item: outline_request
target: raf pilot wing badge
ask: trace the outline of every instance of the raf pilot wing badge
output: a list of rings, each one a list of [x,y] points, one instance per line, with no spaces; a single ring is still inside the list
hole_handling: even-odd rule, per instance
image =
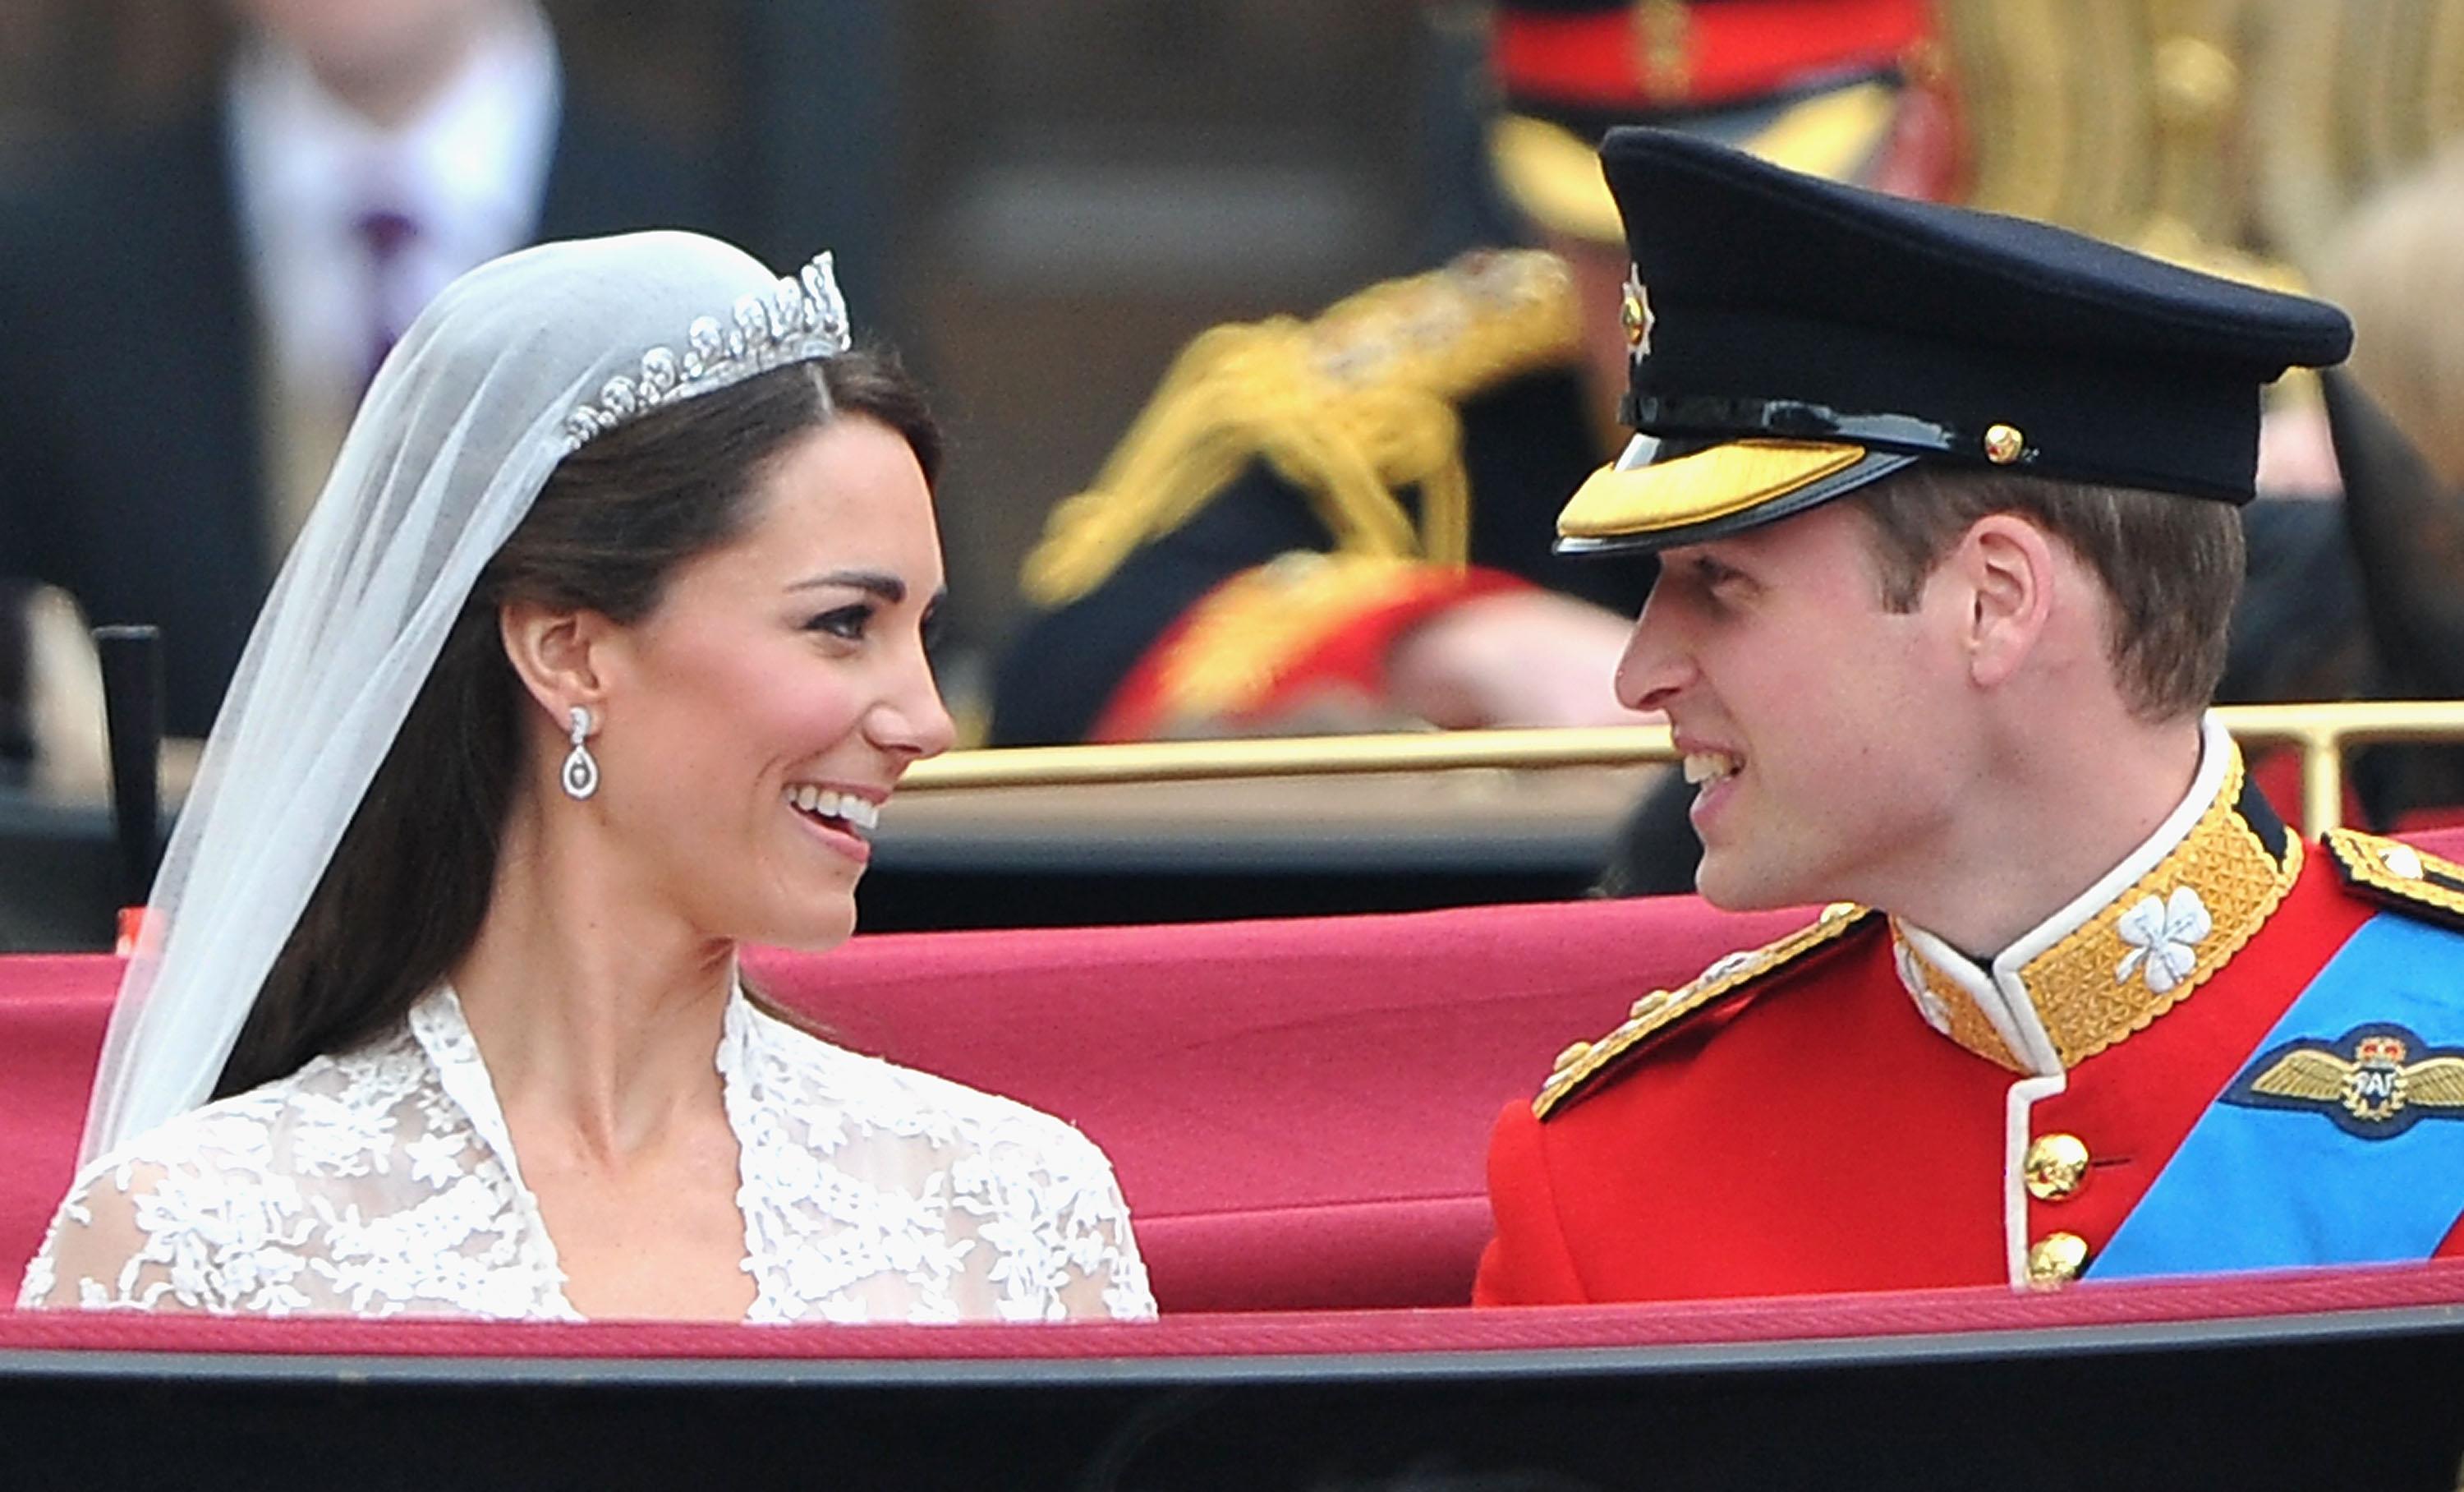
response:
[[[2246,1107],[2294,1109],[2321,1114],[2348,1134],[2366,1140],[2393,1139],[2425,1119],[2464,1119],[2464,1049],[2431,1047],[2407,1027],[2382,1022],[2357,1027],[2332,1041],[2305,1037],[2284,1043],[2255,1058],[2223,1095],[2223,1102]]]

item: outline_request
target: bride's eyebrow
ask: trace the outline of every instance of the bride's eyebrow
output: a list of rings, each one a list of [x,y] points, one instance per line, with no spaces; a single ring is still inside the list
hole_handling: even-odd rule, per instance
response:
[[[845,586],[869,592],[893,605],[903,601],[908,591],[907,584],[896,575],[882,571],[860,569],[841,569],[792,582],[786,589],[792,591],[833,586]]]

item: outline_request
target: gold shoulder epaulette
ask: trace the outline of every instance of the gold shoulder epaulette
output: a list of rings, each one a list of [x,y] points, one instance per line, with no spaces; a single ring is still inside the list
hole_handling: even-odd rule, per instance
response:
[[[1340,301],[1310,322],[1287,317],[1214,327],[1186,347],[1089,489],[1058,504],[1022,571],[1022,590],[1039,608],[1063,606],[1098,587],[1139,546],[1177,528],[1255,460],[1303,491],[1341,551],[1463,566],[1468,559],[1469,500],[1456,405],[1484,389],[1576,355],[1578,323],[1568,270],[1553,255],[1527,250],[1468,254],[1438,271],[1380,283]],[[1396,495],[1406,487],[1419,492],[1419,523]]]
[[[1546,1121],[1553,1111],[1615,1066],[1621,1058],[1686,1017],[1742,991],[1816,948],[1833,943],[1874,917],[1871,909],[1847,902],[1827,906],[1817,921],[1763,946],[1724,955],[1679,991],[1655,991],[1634,1003],[1628,1019],[1597,1040],[1573,1043],[1558,1056],[1553,1070],[1531,1105],[1536,1118]]]
[[[2345,885],[2365,898],[2450,927],[2464,928],[2464,866],[2399,841],[2349,829],[2328,829],[2323,840]]]

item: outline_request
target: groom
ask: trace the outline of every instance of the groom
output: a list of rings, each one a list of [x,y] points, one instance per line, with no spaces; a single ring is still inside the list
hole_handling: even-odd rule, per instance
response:
[[[2412,1258],[2454,1251],[2464,1167],[2464,871],[2392,842],[2342,831],[2305,846],[2248,784],[2233,741],[2207,716],[2244,553],[2238,505],[2251,500],[2261,387],[2289,367],[2340,361],[2351,329],[2334,307],[2203,277],[2038,225],[1882,196],[1799,176],[1676,134],[1622,129],[1601,150],[1629,236],[1627,454],[1582,486],[1558,520],[1562,552],[1660,555],[1662,570],[1617,671],[1622,702],[1669,714],[1696,795],[1703,894],[1724,908],[1835,903],[1778,944],[1724,958],[1682,990],[1646,993],[1615,1031],[1569,1048],[1535,1100],[1502,1115],[1489,1158],[1495,1230],[1476,1287],[1485,1303],[1656,1299],[2090,1279]]]

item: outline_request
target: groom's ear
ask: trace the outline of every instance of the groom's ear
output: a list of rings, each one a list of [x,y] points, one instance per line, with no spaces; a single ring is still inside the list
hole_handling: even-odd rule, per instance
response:
[[[559,609],[529,601],[511,601],[499,608],[499,632],[508,661],[529,694],[561,731],[573,706],[584,706],[604,722],[608,668],[607,650],[619,630],[605,614],[586,609]]]
[[[2056,569],[2053,543],[2037,526],[2016,514],[1997,513],[1979,518],[1936,569],[1947,581],[1967,588],[1961,639],[1972,680],[1984,688],[1999,687],[2017,675],[2045,635],[2052,617]]]

